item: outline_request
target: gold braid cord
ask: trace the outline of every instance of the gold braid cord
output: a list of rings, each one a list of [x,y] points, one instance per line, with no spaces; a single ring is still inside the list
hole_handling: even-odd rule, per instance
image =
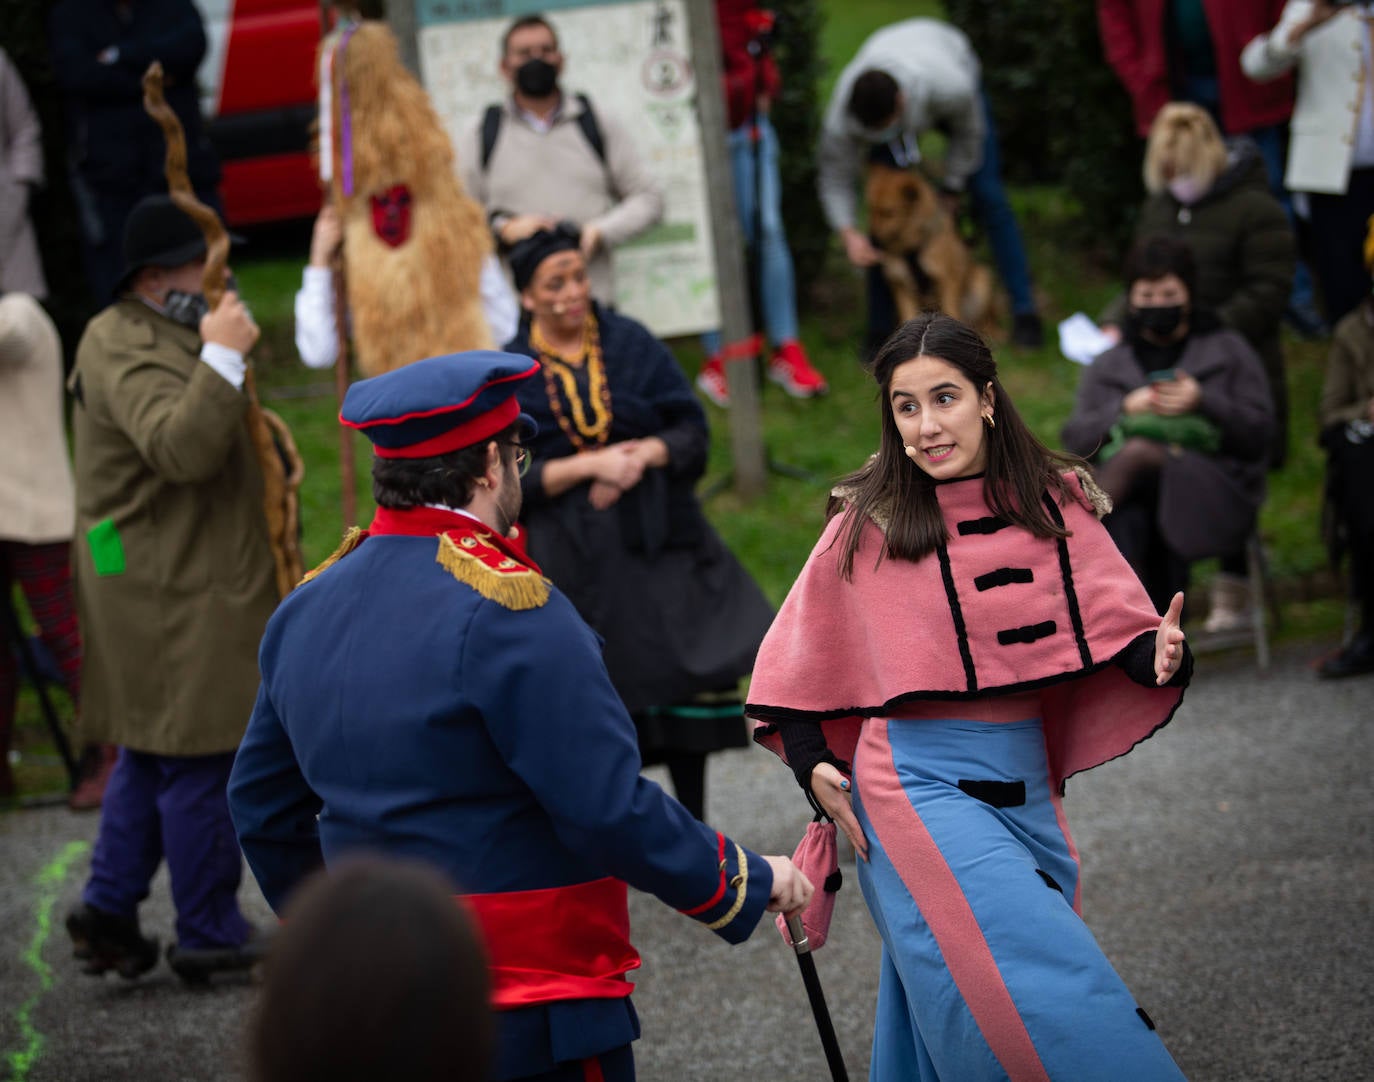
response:
[[[248,364],[244,387],[248,402],[245,419],[262,470],[266,524],[275,565],[278,594],[283,598],[302,578],[303,567],[298,544],[298,493],[304,470],[289,429],[278,415],[259,406],[252,364]],[[165,172],[171,200],[195,222],[205,238],[207,253],[202,290],[211,310],[218,306],[226,289],[229,235],[215,211],[197,198],[188,177],[185,137],[178,117],[166,102],[163,92],[163,70],[159,61],[154,61],[143,75],[144,109],[160,126],[166,142]]]

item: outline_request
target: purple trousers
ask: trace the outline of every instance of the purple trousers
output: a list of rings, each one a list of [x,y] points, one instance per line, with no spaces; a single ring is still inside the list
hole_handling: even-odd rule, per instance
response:
[[[239,910],[236,894],[242,876],[242,858],[228,810],[226,788],[234,753],[189,757],[163,756],[121,748],[104,796],[99,830],[83,900],[90,906],[121,916],[135,916],[138,904],[148,896],[150,883],[163,857],[167,860],[175,909],[177,942],[184,950],[237,946],[245,941],[250,927]]]

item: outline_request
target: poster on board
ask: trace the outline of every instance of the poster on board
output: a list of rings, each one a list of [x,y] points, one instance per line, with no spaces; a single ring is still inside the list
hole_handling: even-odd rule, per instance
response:
[[[520,0],[414,0],[420,76],[456,147],[466,146],[486,106],[509,93],[499,69],[502,36],[513,19],[533,12],[545,15],[557,33],[565,64],[560,84],[566,93],[586,92],[599,112],[612,112],[639,140],[638,149],[664,191],[664,217],[655,227],[614,250],[617,307],[663,337],[696,333],[720,326],[703,149],[684,0],[622,0],[593,3],[559,0],[538,4]]]

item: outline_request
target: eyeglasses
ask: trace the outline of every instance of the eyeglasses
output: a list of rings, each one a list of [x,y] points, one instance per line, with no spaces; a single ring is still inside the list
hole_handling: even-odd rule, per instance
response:
[[[521,444],[515,443],[509,443],[504,445],[514,448],[515,454],[515,460],[518,476],[523,477],[527,474],[532,462],[532,457],[528,448]]]

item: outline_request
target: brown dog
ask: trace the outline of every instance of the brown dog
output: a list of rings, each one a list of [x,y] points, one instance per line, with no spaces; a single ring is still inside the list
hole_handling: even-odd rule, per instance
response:
[[[880,250],[883,273],[892,291],[900,320],[904,323],[925,309],[936,308],[974,328],[985,337],[999,337],[997,306],[992,276],[987,268],[975,262],[949,214],[929,182],[916,171],[877,164],[869,166],[866,194],[870,232]]]

